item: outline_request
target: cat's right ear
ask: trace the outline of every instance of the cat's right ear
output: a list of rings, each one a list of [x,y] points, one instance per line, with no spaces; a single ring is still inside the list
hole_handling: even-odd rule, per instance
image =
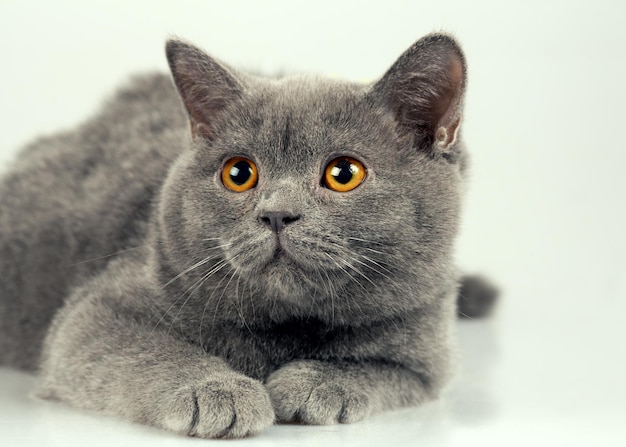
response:
[[[220,113],[233,101],[241,98],[243,91],[243,85],[230,70],[194,46],[178,40],[169,40],[166,45],[166,54],[174,81],[186,109],[189,115],[192,135],[194,138],[198,136],[211,139],[219,122]]]

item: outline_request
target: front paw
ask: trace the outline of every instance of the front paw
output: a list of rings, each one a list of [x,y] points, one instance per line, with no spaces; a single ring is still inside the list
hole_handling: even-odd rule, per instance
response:
[[[332,365],[314,361],[300,361],[290,363],[275,372],[269,377],[266,386],[271,398],[277,418],[283,422],[296,421],[316,425],[323,425],[355,422],[363,419],[373,412],[371,401],[364,386],[356,378]]]
[[[172,431],[198,437],[209,438],[241,438],[261,432],[273,424],[274,420],[274,414],[271,401],[265,389],[261,383],[247,377],[239,376],[224,375],[210,379],[198,385],[187,385],[176,391],[173,398],[162,419],[164,427]]]

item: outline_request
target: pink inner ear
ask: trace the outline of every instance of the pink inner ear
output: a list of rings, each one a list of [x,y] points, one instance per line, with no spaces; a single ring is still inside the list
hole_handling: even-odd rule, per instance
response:
[[[452,52],[449,55],[447,76],[448,78],[449,86],[437,102],[436,109],[437,116],[440,117],[437,127],[442,127],[446,128],[448,135],[455,133],[456,129],[460,122],[460,117],[458,116],[459,108],[464,89],[464,84],[465,78],[462,59],[456,53]]]
[[[209,138],[211,135],[211,131],[210,126],[202,122],[197,122],[193,120],[195,119],[190,119],[190,127],[192,138],[200,137]]]
[[[448,126],[443,128],[443,126],[438,128],[435,137],[436,141],[440,148],[444,149],[446,148],[455,142],[456,138],[457,131],[461,121],[461,116],[460,116]]]
[[[461,123],[460,108],[464,90],[465,75],[463,62],[460,56],[454,52],[449,54],[448,67],[447,73],[448,87],[434,105],[435,115],[440,117],[436,129],[435,140],[440,149],[444,150],[455,142],[458,129]]]

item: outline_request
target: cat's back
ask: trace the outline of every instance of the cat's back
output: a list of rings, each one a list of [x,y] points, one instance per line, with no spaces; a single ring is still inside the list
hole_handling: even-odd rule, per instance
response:
[[[38,185],[37,178],[46,171],[49,175],[44,176],[54,181],[56,186],[61,186],[72,176],[74,185],[79,181],[86,179],[96,171],[103,172],[108,169],[130,168],[132,163],[134,168],[146,171],[144,162],[157,161],[164,158],[171,159],[182,149],[184,141],[177,141],[177,146],[157,144],[164,141],[180,140],[186,122],[180,102],[170,79],[161,73],[135,77],[110,97],[96,113],[74,129],[39,138],[21,150],[12,165],[0,172],[2,188],[9,181],[18,178],[28,178],[28,184],[35,190]]]
[[[135,78],[106,103],[98,113],[75,130],[39,139],[24,149],[0,180],[0,364],[9,363],[28,368],[32,367],[39,350],[39,346],[53,312],[61,305],[69,287],[106,265],[108,258],[83,262],[142,244],[152,203],[171,164],[187,144],[187,122],[172,83],[166,75],[155,74]]]

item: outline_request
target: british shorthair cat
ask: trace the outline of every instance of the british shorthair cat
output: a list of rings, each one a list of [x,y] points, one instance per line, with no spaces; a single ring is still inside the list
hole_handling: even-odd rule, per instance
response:
[[[431,34],[412,45],[377,82],[368,85],[305,76],[266,79],[239,72],[180,40],[167,42],[167,55],[173,78],[159,74],[137,78],[75,130],[44,138],[25,148],[0,182],[0,364],[39,371],[39,396],[188,435],[202,437],[242,437],[260,432],[278,420],[318,424],[358,421],[375,412],[422,403],[437,396],[450,375],[451,331],[455,319],[459,278],[453,260],[467,155],[459,137],[466,78],[466,61],[457,43],[447,35]],[[474,281],[464,295],[490,298],[489,290]]]

